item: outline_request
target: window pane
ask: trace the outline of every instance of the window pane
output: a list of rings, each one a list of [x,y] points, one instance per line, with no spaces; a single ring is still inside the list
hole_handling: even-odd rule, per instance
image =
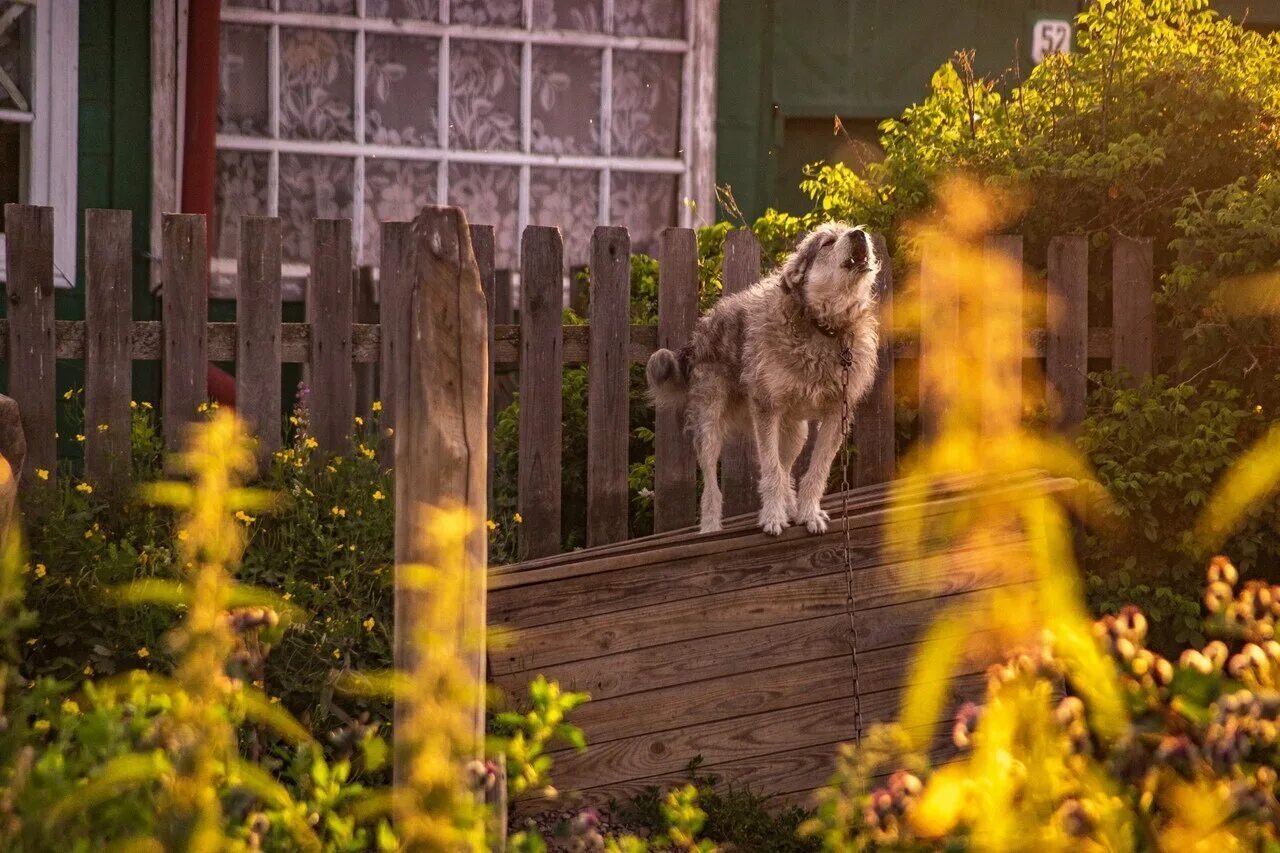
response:
[[[228,6],[235,7],[263,10],[269,10],[271,6],[270,0],[226,0]]]
[[[280,159],[279,211],[282,221],[282,255],[286,261],[309,262],[312,254],[313,218],[352,218],[353,160],[338,157],[284,154]]]
[[[573,154],[591,154],[600,152],[599,126],[600,86],[602,55],[598,50],[579,48],[534,46],[532,57],[533,79],[531,129],[533,151],[540,153]]]
[[[681,38],[684,32],[684,0],[615,0],[614,19],[614,30],[617,35]]]
[[[625,156],[676,157],[679,149],[681,56],[677,54],[660,54],[617,50],[614,55],[612,106],[612,149],[614,154]]]
[[[465,212],[469,223],[491,225],[495,226],[496,263],[499,268],[513,269],[518,266],[517,243],[516,235],[519,180],[516,167],[454,163],[449,165],[449,203],[460,206]]]
[[[353,138],[354,34],[308,29],[281,28],[280,33],[280,135],[286,138],[317,140],[349,140]]]
[[[220,93],[218,107],[218,131],[223,132],[259,136],[267,136],[269,127],[268,58],[269,28],[228,24],[222,26],[220,44]]]
[[[602,26],[601,0],[533,0],[532,16],[534,28],[599,32]]]
[[[364,247],[361,263],[377,265],[380,257],[380,222],[412,220],[423,206],[436,202],[437,176],[438,167],[435,163],[368,159],[365,166],[366,184],[364,199]]]
[[[0,35],[0,69],[16,86],[27,102],[26,107],[30,107],[31,98],[28,83],[23,73],[24,68],[22,35],[24,27],[24,22],[21,16],[17,21],[10,24]],[[4,86],[0,86],[0,107],[12,109],[17,106]]]
[[[280,12],[306,12],[330,14],[355,15],[355,0],[280,0]]]
[[[366,17],[401,18],[430,21],[435,22],[439,20],[439,0],[366,0]]]
[[[474,150],[518,150],[520,141],[519,113],[520,89],[520,48],[516,45],[455,39],[452,43],[450,58],[450,79],[451,85],[449,111],[451,146]]]
[[[613,172],[611,176],[610,221],[627,227],[630,232],[633,251],[652,254],[657,251],[659,235],[663,229],[677,223],[676,206],[678,187],[678,175]]]
[[[269,211],[269,154],[260,152],[218,151],[217,156],[215,184],[215,215],[213,221],[213,253],[215,257],[235,259],[238,255],[238,243],[241,217],[245,215],[266,215]]]
[[[590,238],[598,219],[599,184],[597,172],[586,170],[548,168],[532,168],[530,178],[530,219],[533,224],[560,227],[564,240],[567,265],[581,265],[589,262]]]
[[[437,39],[368,34],[366,38],[365,66],[366,140],[376,144],[426,146],[435,147],[437,143],[437,125],[436,108],[439,72],[439,45]]]
[[[487,26],[519,27],[523,25],[522,12],[523,0],[453,0],[450,7],[450,23]]]

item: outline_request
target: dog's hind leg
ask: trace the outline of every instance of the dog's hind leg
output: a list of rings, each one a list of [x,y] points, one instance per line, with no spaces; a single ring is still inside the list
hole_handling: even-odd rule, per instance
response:
[[[775,410],[753,405],[752,410],[760,474],[759,487],[761,502],[759,524],[766,534],[777,536],[788,525],[787,498],[791,487],[790,474],[783,466],[780,455],[781,415]]]
[[[798,507],[797,523],[803,523],[811,533],[824,533],[827,529],[830,517],[821,507],[821,500],[825,492],[832,464],[843,438],[841,419],[837,416],[829,416],[820,421],[807,469],[801,479],[797,497]]]
[[[719,485],[717,469],[725,437],[724,401],[716,399],[704,399],[692,411],[696,412],[692,426],[696,456],[703,480],[703,487],[700,504],[700,532],[716,532],[722,528],[722,493]]]
[[[797,516],[797,499],[793,469],[797,459],[803,447],[808,434],[808,422],[803,420],[795,421],[783,417],[779,427],[779,460],[786,474],[786,508],[789,519]]]

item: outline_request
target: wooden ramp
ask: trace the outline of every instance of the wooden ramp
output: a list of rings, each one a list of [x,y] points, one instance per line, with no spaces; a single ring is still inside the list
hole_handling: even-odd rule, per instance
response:
[[[945,548],[919,566],[893,565],[885,556],[888,487],[881,485],[848,492],[851,570],[847,571],[840,495],[826,498],[832,528],[820,537],[794,527],[775,539],[761,534],[747,518],[733,519],[722,533],[703,535],[684,530],[490,570],[489,621],[496,634],[489,654],[492,679],[514,696],[522,695],[526,684],[539,673],[594,698],[574,714],[588,739],[589,751],[557,753],[554,780],[561,791],[581,791],[589,803],[628,796],[649,785],[686,781],[689,761],[701,756],[703,772],[791,802],[802,801],[829,777],[838,745],[855,736],[854,670],[851,639],[856,626],[862,726],[896,717],[903,678],[921,633],[944,607],[964,607],[977,591],[1010,583],[999,556],[1027,546],[1016,534],[995,553]],[[930,514],[953,513],[966,494],[980,491],[1010,503],[1070,488],[1074,483],[1029,475],[997,484],[956,483],[944,493],[914,494]],[[956,694],[972,693],[981,680],[981,666],[972,663],[956,680]]]

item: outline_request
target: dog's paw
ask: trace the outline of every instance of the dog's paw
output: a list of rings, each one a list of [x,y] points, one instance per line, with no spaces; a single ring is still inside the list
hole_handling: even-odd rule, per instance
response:
[[[784,507],[766,507],[761,510],[759,517],[759,523],[763,532],[771,536],[778,536],[788,524],[788,518]]]
[[[821,534],[827,531],[830,520],[829,514],[816,504],[806,507],[795,521],[805,525],[808,531],[813,534]]]

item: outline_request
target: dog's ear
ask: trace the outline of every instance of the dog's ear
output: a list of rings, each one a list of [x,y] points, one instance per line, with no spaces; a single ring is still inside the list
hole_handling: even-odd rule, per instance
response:
[[[808,234],[800,243],[784,264],[781,276],[781,288],[788,293],[794,293],[802,291],[809,271],[813,264],[820,246],[820,240],[813,234]]]

